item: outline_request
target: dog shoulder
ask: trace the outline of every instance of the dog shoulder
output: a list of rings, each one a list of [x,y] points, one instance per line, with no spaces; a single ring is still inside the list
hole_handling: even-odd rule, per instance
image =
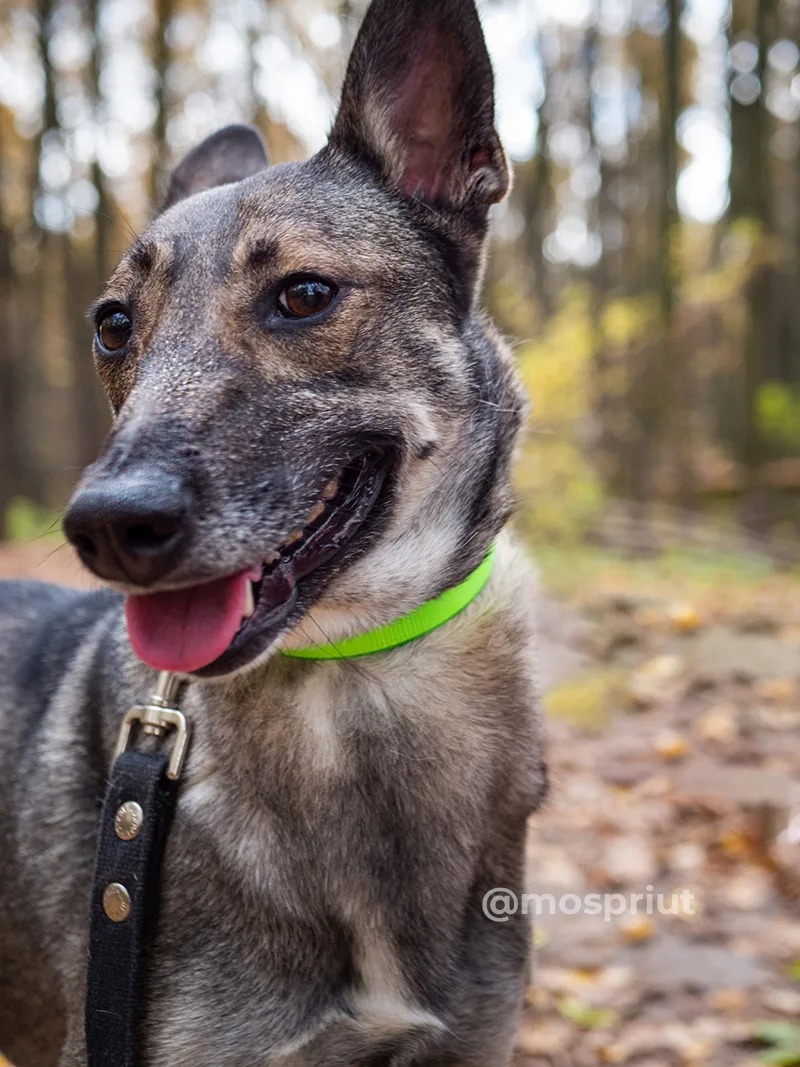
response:
[[[0,671],[7,687],[13,687],[21,697],[30,698],[32,693],[40,693],[44,684],[57,684],[90,631],[108,614],[119,609],[121,598],[107,590],[85,592],[36,581],[0,582]]]

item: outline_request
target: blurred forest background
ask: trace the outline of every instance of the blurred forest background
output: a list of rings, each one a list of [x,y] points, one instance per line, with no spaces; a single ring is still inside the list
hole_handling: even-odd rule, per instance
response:
[[[710,519],[736,541],[753,541],[780,559],[793,561],[800,515],[800,1],[774,0],[482,0],[482,13],[497,72],[499,125],[517,173],[512,198],[497,210],[487,300],[503,329],[514,339],[536,409],[519,481],[524,524],[540,543],[589,538],[646,550],[674,533],[703,541]],[[0,0],[0,514],[8,536],[20,536],[63,505],[80,468],[93,458],[110,421],[93,373],[85,311],[125,247],[158,204],[168,166],[209,132],[228,121],[247,120],[261,126],[276,161],[303,157],[324,143],[347,53],[366,0]]]

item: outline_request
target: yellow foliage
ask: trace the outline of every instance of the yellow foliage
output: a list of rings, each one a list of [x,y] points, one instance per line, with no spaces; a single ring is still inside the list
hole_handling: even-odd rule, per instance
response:
[[[658,327],[658,305],[654,293],[634,298],[618,299],[608,305],[602,317],[603,334],[607,343],[623,348],[655,331]]]
[[[545,711],[551,716],[588,731],[598,731],[604,728],[622,702],[624,690],[624,673],[617,669],[598,669],[570,679],[549,691],[544,698]]]
[[[589,292],[582,288],[574,288],[567,293],[560,308],[548,322],[539,338],[524,345],[519,354],[520,372],[531,397],[533,408],[531,428],[517,472],[517,489],[523,506],[522,521],[533,536],[557,539],[579,536],[601,503],[602,496],[599,478],[587,459],[585,445],[589,430],[592,405],[593,330],[591,321]]]
[[[747,287],[765,266],[777,267],[783,254],[773,238],[764,234],[753,219],[737,219],[725,232],[721,254],[710,268],[709,236],[687,226],[675,238],[672,249],[681,281],[670,329],[670,350],[684,352],[686,382],[673,389],[670,367],[660,366],[665,324],[656,292],[629,296],[606,296],[601,309],[588,286],[576,284],[563,290],[557,309],[541,322],[536,336],[519,349],[519,367],[531,398],[533,415],[517,478],[523,531],[535,544],[581,542],[599,516],[605,491],[624,496],[633,491],[629,473],[638,463],[639,422],[656,394],[663,413],[650,460],[655,469],[638,471],[659,486],[658,475],[676,464],[676,441],[667,429],[687,395],[698,395],[690,448],[698,471],[715,448],[726,456],[730,445],[715,438],[715,394],[728,395],[740,371],[742,338],[747,330],[748,310]],[[793,455],[800,446],[800,394],[783,384],[768,382],[760,390],[757,411],[763,433],[776,448]],[[532,318],[528,301],[509,300],[510,290],[500,288],[509,307],[517,306],[515,322]]]

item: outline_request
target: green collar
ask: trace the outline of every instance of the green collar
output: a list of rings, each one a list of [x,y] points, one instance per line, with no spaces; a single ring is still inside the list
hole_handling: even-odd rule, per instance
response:
[[[494,545],[481,563],[462,583],[444,591],[440,596],[424,603],[408,614],[389,624],[335,643],[282,651],[282,655],[293,658],[311,660],[340,660],[354,658],[394,649],[426,635],[443,625],[462,611],[475,599],[487,583],[493,568],[494,550]]]

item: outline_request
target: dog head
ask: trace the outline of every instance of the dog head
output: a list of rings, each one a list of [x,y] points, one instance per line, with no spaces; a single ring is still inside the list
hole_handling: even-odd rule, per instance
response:
[[[127,594],[128,630],[137,653],[155,668],[212,677],[248,667],[286,640],[301,644],[308,615],[330,639],[387,622],[462,579],[481,559],[510,511],[509,461],[523,405],[509,356],[477,309],[489,209],[509,188],[507,164],[495,129],[492,72],[473,0],[373,0],[356,42],[329,142],[319,154],[303,164],[270,167],[258,134],[248,127],[232,126],[206,139],[173,172],[165,208],[126,254],[94,310],[96,363],[116,419],[101,456],[86,472],[65,517],[66,533],[89,568]]]

